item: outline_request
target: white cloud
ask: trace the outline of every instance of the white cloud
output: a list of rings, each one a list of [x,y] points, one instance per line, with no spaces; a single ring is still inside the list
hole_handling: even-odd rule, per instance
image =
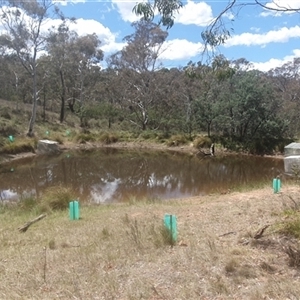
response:
[[[114,52],[122,49],[125,44],[116,42],[117,34],[111,32],[109,28],[104,26],[99,22],[95,20],[91,19],[85,19],[79,18],[81,19],[77,19],[75,23],[70,23],[69,26],[70,30],[76,31],[78,35],[81,36],[95,33],[98,37],[101,42],[100,48],[105,52],[105,54]],[[48,19],[43,28],[44,31],[49,29],[53,26],[57,28],[61,21],[57,19]]]
[[[256,27],[251,27],[250,29],[255,32],[260,32],[260,28]]]
[[[300,1],[298,0],[274,0],[272,1],[267,3],[264,5],[270,9],[270,10],[265,9],[265,11],[260,15],[264,17],[272,15],[273,16],[280,16],[284,13],[293,13],[293,11],[289,11],[289,9],[300,9]],[[286,12],[283,11],[287,10],[286,11]],[[275,11],[278,10],[280,11]]]
[[[85,35],[87,34],[91,34],[95,33],[99,38],[101,42],[105,44],[115,40],[115,35],[111,32],[109,28],[104,26],[99,22],[95,20],[91,19],[83,19],[81,18],[76,20],[76,23],[72,23],[69,25],[70,29],[76,31],[79,36]]]
[[[278,30],[273,30],[263,34],[245,33],[238,35],[233,36],[227,40],[224,46],[227,47],[238,46],[242,45],[247,46],[264,46],[270,43],[284,43],[288,42],[292,38],[300,38],[300,26],[295,26],[290,28],[284,27]]]
[[[265,62],[252,62],[254,68],[261,71],[266,72],[277,67],[280,67],[286,63],[290,62],[291,61],[295,58],[300,56],[300,49],[294,49],[292,55],[285,56],[283,59],[276,59],[272,58],[269,60]]]
[[[212,10],[210,6],[204,2],[195,2],[188,0],[186,5],[183,6],[179,11],[179,12],[174,14],[175,18],[175,23],[180,23],[185,25],[189,25],[193,24],[199,26],[207,26],[209,22],[213,20]],[[136,14],[132,12],[134,5],[138,2],[146,2],[146,0],[136,1],[137,2],[125,0],[112,0],[112,2],[117,8],[120,14],[123,21],[130,22],[132,23],[141,19],[141,16],[137,16]],[[154,14],[157,15],[157,10]]]
[[[213,16],[211,7],[207,4],[204,2],[195,2],[188,0],[186,5],[185,5],[180,9],[178,13],[175,14],[175,23],[180,23],[185,25],[189,25],[193,24],[199,26],[206,26],[213,20]]]
[[[117,34],[111,32],[109,28],[104,26],[104,25],[97,21],[92,19],[84,19],[80,18],[75,20],[77,22],[72,22],[68,24],[69,28],[74,31],[80,36],[91,34],[95,33],[98,37],[101,42],[101,49],[106,53],[110,53],[122,49],[125,44],[116,42]],[[47,33],[49,29],[53,28],[57,28],[61,24],[61,20],[48,18],[44,20],[41,30],[43,33]],[[24,15],[24,19],[28,25],[32,19],[26,15]],[[4,33],[5,31],[0,21],[0,33]],[[6,7],[2,7],[3,10],[7,9]]]
[[[53,3],[58,4],[64,6],[69,5],[67,4],[71,4],[84,3],[88,1],[84,0],[54,0]]]
[[[269,61],[263,62],[252,62],[253,68],[261,71],[266,72],[277,67],[279,67],[283,65],[284,64],[283,60],[271,58]]]
[[[103,47],[101,44],[100,48],[104,51],[104,54],[110,54],[115,52],[118,51],[122,50],[126,45],[126,43],[119,43],[114,41],[110,41],[112,42],[103,45]]]
[[[123,21],[129,22],[131,23],[137,21],[141,19],[141,16],[137,16],[136,14],[132,12],[134,5],[138,2],[145,2],[144,0],[133,2],[135,1],[121,0],[112,0],[112,3],[116,5],[119,12]]]
[[[200,54],[203,50],[203,46],[200,42],[198,43],[194,43],[184,39],[173,39],[175,40],[166,41],[163,47],[163,51],[159,58],[162,60],[178,60],[191,59],[196,56]]]
[[[91,34],[95,33],[98,37],[101,42],[100,48],[105,52],[105,54],[114,52],[120,50],[124,47],[125,43],[120,43],[116,42],[116,40],[117,34],[112,33],[109,28],[104,26],[99,22],[95,20],[91,19],[86,20],[81,18],[76,20],[76,23],[70,25],[70,29],[76,31],[78,35],[82,35]]]

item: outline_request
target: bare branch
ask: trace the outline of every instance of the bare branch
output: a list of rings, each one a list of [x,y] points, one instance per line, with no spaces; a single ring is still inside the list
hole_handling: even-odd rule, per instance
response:
[[[300,11],[300,7],[298,8],[293,8],[286,6],[282,6],[277,3],[273,1],[271,2],[273,3],[277,6],[275,7],[268,6],[264,4],[257,0],[255,0],[255,3],[263,8],[267,10],[278,12],[295,12],[299,13]]]

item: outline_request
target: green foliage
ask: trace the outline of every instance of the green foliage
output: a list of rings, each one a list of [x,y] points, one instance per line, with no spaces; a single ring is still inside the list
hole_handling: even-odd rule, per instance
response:
[[[147,140],[155,138],[155,133],[149,130],[145,130],[147,131],[143,131],[139,136],[141,138],[145,140]]]
[[[224,44],[227,39],[230,38],[230,31],[226,29],[221,30],[218,28],[212,30],[211,29],[205,30],[201,33],[201,36],[205,44],[206,44],[214,48],[223,44]]]
[[[28,196],[26,197],[21,199],[18,204],[19,208],[21,208],[22,211],[30,211],[37,207],[37,205],[38,203],[36,198],[32,196]]]
[[[288,212],[289,217],[288,218],[284,223],[279,231],[281,233],[286,235],[296,237],[294,238],[300,239],[300,212],[298,211]]]
[[[97,119],[101,116],[102,112],[101,107],[97,105],[98,106],[85,106],[84,109],[84,115],[87,119],[91,119],[92,118]]]
[[[214,136],[214,141],[220,143],[223,147],[233,151],[241,151],[248,152],[255,155],[269,154],[273,154],[276,152],[284,153],[284,147],[288,144],[290,140],[281,138],[280,139],[274,138],[260,138],[252,137],[254,138],[248,137],[243,140],[239,138],[235,137],[221,136]]]
[[[138,16],[142,16],[144,20],[148,21],[152,21],[154,18],[154,13],[157,9],[160,15],[159,25],[160,23],[168,29],[172,27],[174,23],[175,16],[174,15],[183,5],[181,1],[177,0],[154,0],[152,4],[149,2],[143,2],[137,3],[134,7],[132,11]]]
[[[259,155],[264,154],[273,154],[278,144],[279,144],[277,139],[267,138],[262,139],[256,138],[257,139],[250,140],[246,142],[244,147],[246,151],[247,149],[251,154],[255,154]]]
[[[150,20],[152,21],[154,17],[154,12],[152,8],[152,7],[149,2],[140,2],[142,3],[137,3],[134,7],[132,11],[137,15],[143,15],[143,18],[146,20]]]

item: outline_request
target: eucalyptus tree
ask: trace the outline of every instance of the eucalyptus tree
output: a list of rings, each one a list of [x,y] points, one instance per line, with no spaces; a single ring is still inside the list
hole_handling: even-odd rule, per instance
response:
[[[215,74],[210,66],[202,65],[198,67],[201,68],[203,73],[203,79],[195,79],[198,84],[198,91],[194,103],[194,107],[195,117],[198,128],[202,131],[206,131],[208,136],[210,137],[212,131],[213,123],[220,113],[218,106],[219,106],[220,98],[219,96],[221,92],[222,86],[222,82],[216,78]]]
[[[283,137],[287,129],[285,121],[280,116],[280,99],[277,98],[273,88],[265,74],[256,70],[247,71],[241,70],[237,70],[229,83],[229,88],[227,91],[227,97],[230,97],[230,101],[227,101],[223,107],[223,114],[228,116],[229,121],[227,131],[232,138],[242,143],[247,147],[256,147],[254,143],[264,144],[264,147],[273,147],[270,142],[275,139],[279,139]],[[227,129],[224,123],[223,129]]]
[[[40,92],[39,95],[39,103],[42,107],[42,117],[45,122],[47,118],[46,113],[48,111],[59,113],[59,103],[57,100],[57,90],[60,90],[57,86],[57,76],[54,72],[53,67],[52,69],[53,63],[49,56],[46,52],[37,59],[38,67],[38,76],[41,80],[38,81],[38,88]]]
[[[169,106],[167,111],[171,113],[168,123],[173,126],[173,128],[178,131],[186,133],[190,138],[197,126],[196,122],[195,111],[195,102],[200,92],[199,88],[200,86],[200,80],[186,76],[186,72],[187,68],[190,68],[192,64],[194,63],[190,62],[187,67],[179,68],[173,68],[168,71],[162,80],[166,83],[166,88],[169,90],[166,94],[167,102]]]
[[[269,78],[272,84],[277,95],[281,100],[281,113],[283,118],[289,122],[289,134],[293,136],[297,135],[300,129],[300,89],[299,85],[300,79],[300,58],[294,58],[293,61],[288,62],[281,66],[271,70],[268,72]]]
[[[122,110],[122,101],[123,91],[121,86],[120,88],[120,79],[117,72],[109,68],[107,68],[102,70],[100,75],[92,91],[93,98],[95,99],[97,108],[99,112],[99,117],[107,121],[108,128],[111,128],[114,122],[118,120],[122,123],[124,116],[124,110]]]
[[[99,49],[100,41],[95,33],[83,36],[79,36],[75,31],[70,31],[65,20],[57,29],[53,29],[51,30],[47,39],[47,50],[51,63],[50,67],[56,75],[59,82],[59,94],[61,101],[60,118],[60,122],[64,121],[66,101],[68,101],[71,111],[75,112],[74,107],[77,100],[81,110],[86,98],[86,85],[90,88],[92,83],[90,74],[94,72],[99,73],[100,69],[98,65],[103,58],[103,52]]]
[[[18,88],[18,76],[16,72],[15,75],[11,66],[10,56],[8,55],[1,55],[0,58],[0,66],[1,64],[0,73],[0,97],[4,99],[10,100],[14,100],[17,94]]]
[[[160,129],[167,136],[170,134],[178,132],[189,132],[190,127],[189,124],[190,119],[189,106],[190,98],[184,70],[180,68],[163,68],[153,73],[153,97],[154,101],[152,107],[149,111],[150,118],[149,119],[149,127],[153,129]]]
[[[194,113],[196,122],[199,128],[207,132],[208,136],[210,136],[212,131],[214,122],[221,122],[220,118],[224,117],[222,113],[220,113],[221,109],[221,100],[224,94],[224,87],[229,79],[233,76],[234,70],[231,66],[229,61],[222,55],[214,57],[214,58],[211,64],[203,64],[200,62],[196,63],[191,63],[187,66],[186,71],[188,78],[193,81],[195,86],[193,90],[195,100],[193,103]],[[217,124],[213,127],[216,129],[218,127]]]
[[[2,1],[1,14],[1,23],[4,29],[1,39],[5,41],[7,48],[14,52],[27,72],[31,76],[32,82],[32,111],[27,134],[29,137],[34,135],[33,131],[36,118],[37,104],[39,91],[37,89],[37,59],[39,54],[44,48],[45,36],[42,30],[42,26],[47,19],[52,8],[55,10],[55,6],[51,0],[40,0],[42,1],[32,0],[28,1],[24,0],[19,1],[10,0],[6,1]]]
[[[159,63],[159,57],[162,51],[162,47],[167,37],[167,32],[162,30],[157,24],[146,21],[139,21],[132,24],[135,31],[134,33],[125,37],[124,40],[127,44],[122,50],[112,55],[108,60],[109,68],[114,69],[119,79],[123,94],[122,98],[126,103],[130,117],[130,121],[144,130],[146,129],[149,121],[149,110],[154,109],[157,93],[157,87],[163,83],[157,81],[155,77],[155,73],[161,66]]]
[[[78,36],[72,43],[72,48],[69,54],[69,58],[73,61],[74,72],[73,76],[70,76],[70,89],[74,94],[68,99],[69,107],[80,117],[81,125],[85,126],[84,120],[88,117],[86,107],[89,101],[95,100],[92,91],[99,78],[101,69],[99,64],[103,59],[103,51],[99,47],[101,43],[97,35],[95,33],[82,36]],[[75,104],[78,103],[77,109],[75,109]]]

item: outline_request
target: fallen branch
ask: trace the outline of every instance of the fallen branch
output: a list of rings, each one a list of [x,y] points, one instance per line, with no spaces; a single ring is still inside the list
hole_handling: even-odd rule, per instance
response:
[[[253,238],[256,239],[258,239],[262,237],[264,232],[270,225],[265,225],[264,227],[257,231]]]
[[[236,231],[232,231],[230,232],[229,232],[219,235],[219,237],[227,236],[228,235],[232,234],[236,234]]]
[[[46,218],[46,214],[43,214],[34,219],[30,221],[29,221],[22,226],[17,229],[21,232],[26,232],[29,227],[30,226],[35,223],[44,218],[45,216]]]

